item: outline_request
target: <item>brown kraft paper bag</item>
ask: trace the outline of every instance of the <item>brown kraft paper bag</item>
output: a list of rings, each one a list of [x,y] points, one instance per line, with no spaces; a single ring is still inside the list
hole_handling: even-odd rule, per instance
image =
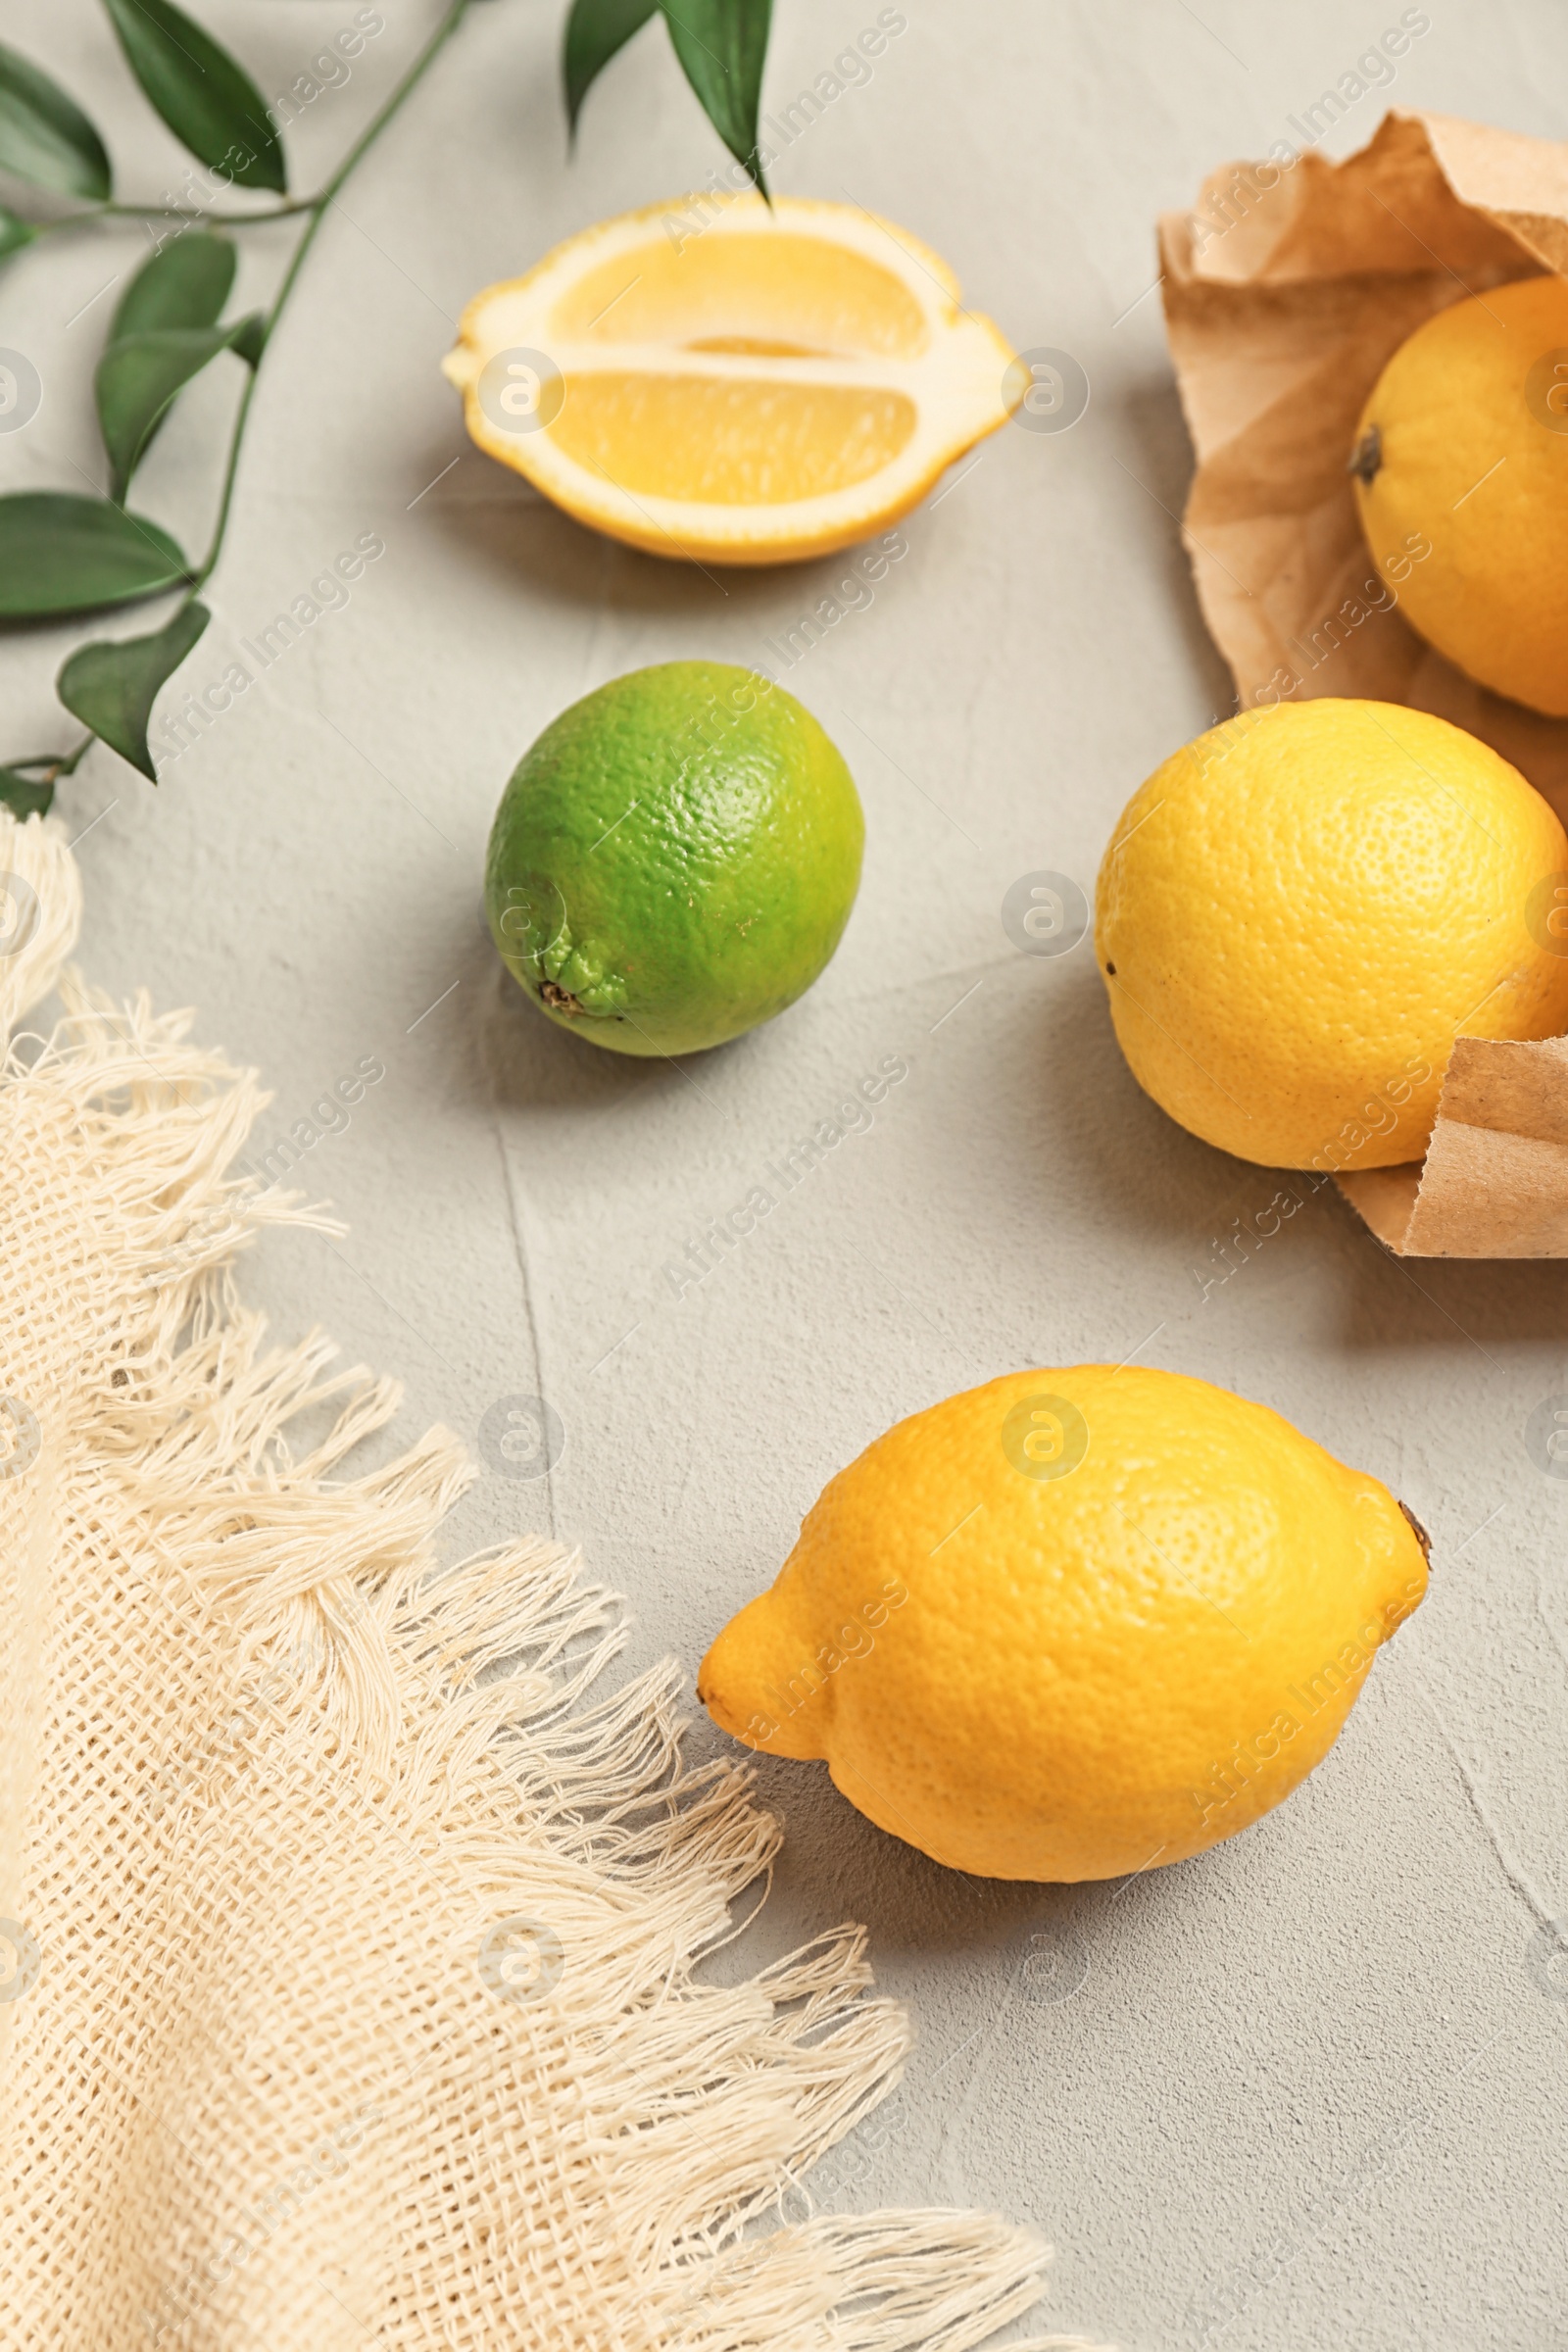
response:
[[[1398,585],[1433,549],[1425,534],[1380,578],[1360,532],[1348,465],[1361,409],[1389,358],[1424,320],[1451,303],[1519,277],[1568,270],[1568,146],[1442,116],[1394,110],[1362,151],[1336,165],[1309,149],[1291,160],[1227,166],[1207,178],[1193,213],[1165,215],[1158,226],[1165,313],[1180,395],[1199,461],[1185,514],[1186,540],[1203,616],[1234,676],[1239,709],[1323,695],[1400,702],[1441,715],[1486,741],[1516,765],[1568,822],[1568,725],[1488,693],[1447,663],[1404,622]],[[1530,1044],[1461,1038],[1453,1054],[1425,1162],[1339,1175],[1338,1184],[1379,1239],[1400,1255],[1568,1257],[1568,1039]],[[1547,918],[1568,951],[1568,874],[1559,910]]]

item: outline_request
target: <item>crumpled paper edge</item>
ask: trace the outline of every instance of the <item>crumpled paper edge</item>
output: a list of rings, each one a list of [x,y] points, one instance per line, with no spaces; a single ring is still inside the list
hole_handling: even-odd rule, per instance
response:
[[[1163,300],[1179,393],[1198,460],[1183,525],[1202,615],[1236,681],[1237,709],[1327,694],[1405,703],[1450,719],[1510,759],[1568,822],[1568,724],[1524,710],[1475,685],[1423,643],[1398,612],[1399,579],[1378,577],[1362,538],[1346,463],[1362,407],[1388,358],[1426,318],[1475,292],[1547,270],[1568,273],[1568,146],[1428,113],[1391,110],[1366,147],[1338,165],[1315,153],[1224,167],[1206,179],[1192,213],[1165,215],[1159,225]],[[1458,1040],[1425,1163],[1340,1174],[1339,1187],[1380,1241],[1400,1256],[1568,1257],[1568,1043]]]
[[[1380,1241],[1397,1255],[1431,1257],[1568,1257],[1568,1037],[1528,1043],[1460,1038],[1446,1073],[1437,1120],[1424,1163],[1342,1173],[1338,1186]]]

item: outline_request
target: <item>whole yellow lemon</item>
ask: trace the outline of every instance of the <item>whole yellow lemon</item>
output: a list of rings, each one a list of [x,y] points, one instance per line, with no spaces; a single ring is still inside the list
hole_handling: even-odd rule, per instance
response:
[[[1189,1858],[1249,1825],[1289,1793],[1331,1746],[1381,1645],[1424,1596],[1425,1539],[1381,1483],[1344,1466],[1273,1412],[1203,1382],[1164,1372],[1094,1365],[1008,1374],[898,1423],[827,1485],[772,1588],[741,1610],[714,1642],[700,1671],[699,1693],[719,1725],[758,1749],[827,1761],[836,1787],[873,1822],[948,1866],[1004,1879],[1099,1880]]]
[[[1381,374],[1361,416],[1350,464],[1363,532],[1381,570],[1397,581],[1404,615],[1430,644],[1477,682],[1544,713],[1568,716],[1568,281],[1552,274],[1517,281],[1456,303],[1432,318],[1399,347]]]
[[[1180,1123],[1214,1145],[1252,1161],[1335,1172],[1416,1160],[1424,1154],[1455,1036],[1539,1040],[1568,1029],[1567,836],[1551,808],[1499,755],[1448,722],[1398,705],[1325,699],[1244,712],[1199,738],[1156,769],[1123,810],[1100,869],[1096,947],[1120,1043],[1139,1084]]]

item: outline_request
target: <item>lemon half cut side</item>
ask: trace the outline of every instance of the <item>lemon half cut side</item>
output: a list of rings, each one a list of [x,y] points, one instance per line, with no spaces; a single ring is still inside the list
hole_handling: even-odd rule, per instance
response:
[[[955,275],[929,248],[857,206],[751,195],[680,199],[609,220],[559,246],[524,276],[492,285],[467,305],[443,371],[462,390],[470,437],[583,523],[648,552],[677,560],[754,565],[809,559],[861,541],[906,514],[958,457],[1008,419],[1031,379],[994,323],[963,309]]]

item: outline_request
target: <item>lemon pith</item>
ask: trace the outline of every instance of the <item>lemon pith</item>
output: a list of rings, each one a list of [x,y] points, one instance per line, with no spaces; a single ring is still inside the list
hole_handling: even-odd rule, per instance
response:
[[[1568,1029],[1568,956],[1543,917],[1553,877],[1568,881],[1568,838],[1551,808],[1499,755],[1446,721],[1401,706],[1326,699],[1245,712],[1199,738],[1154,770],[1116,821],[1097,889],[1097,951],[1119,1042],[1139,1084],[1176,1119],[1205,1140],[1251,1161],[1333,1172],[1418,1160],[1425,1152],[1455,1035],[1539,1040]]]
[[[828,1484],[773,1586],[731,1619],[703,1661],[698,1692],[722,1728],[768,1753],[827,1760],[836,1787],[879,1826],[952,1867],[1002,1878],[1067,1881],[1111,1877],[1196,1855],[1275,1806],[1328,1751],[1364,1681],[1374,1654],[1425,1593],[1426,1554],[1412,1523],[1380,1482],[1347,1468],[1270,1410],[1174,1373],[1094,1365],[1009,1374],[900,1422]]]
[[[676,560],[760,564],[808,559],[858,542],[906,513],[959,455],[1006,420],[1025,384],[1010,348],[991,322],[961,308],[954,275],[930,249],[854,206],[750,196],[677,200],[606,221],[558,247],[524,276],[489,287],[466,306],[444,372],[464,391],[466,422],[475,442],[583,522],[651,553]]]
[[[1505,284],[1454,304],[1424,323],[1393,356],[1374,388],[1357,426],[1355,495],[1364,535],[1380,567],[1400,580],[1403,614],[1429,643],[1477,682],[1546,714],[1568,716],[1568,290],[1562,276],[1541,276]]]

